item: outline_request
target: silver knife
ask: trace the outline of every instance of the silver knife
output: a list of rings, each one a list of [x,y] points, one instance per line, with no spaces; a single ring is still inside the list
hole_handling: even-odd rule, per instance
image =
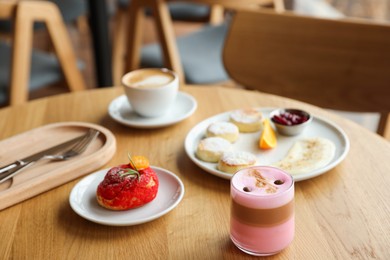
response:
[[[88,133],[83,135],[62,143],[39,152],[19,160],[7,165],[0,168],[0,177],[7,175],[11,172],[13,172],[19,168],[20,168],[32,162],[41,158],[46,155],[56,153],[61,151],[69,146],[73,145],[74,144],[86,136]]]

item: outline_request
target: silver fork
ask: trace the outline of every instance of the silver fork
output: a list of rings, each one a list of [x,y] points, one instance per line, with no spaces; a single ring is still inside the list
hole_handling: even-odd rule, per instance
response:
[[[83,153],[87,148],[92,141],[98,136],[100,132],[94,129],[90,129],[86,135],[70,148],[69,148],[62,152],[54,154],[55,155],[45,155],[38,159],[34,161],[29,162],[20,167],[16,170],[12,172],[12,171],[8,174],[0,178],[0,183],[2,183],[11,178],[22,171],[24,169],[32,165],[36,162],[42,160],[52,160],[61,161],[70,159]]]
[[[96,130],[92,129],[91,128],[85,137],[75,144],[69,149],[59,154],[55,155],[46,155],[41,158],[42,159],[57,160],[67,160],[78,155],[79,155],[84,152],[92,141],[97,137],[100,132]]]

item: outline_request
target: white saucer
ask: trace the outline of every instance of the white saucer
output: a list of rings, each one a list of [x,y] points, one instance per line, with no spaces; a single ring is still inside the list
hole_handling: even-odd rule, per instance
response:
[[[118,122],[127,126],[138,128],[155,128],[162,127],[174,124],[183,120],[187,118],[193,114],[197,107],[197,103],[195,99],[190,95],[182,92],[179,92],[175,101],[175,102],[167,113],[161,117],[151,118],[142,117],[136,114],[132,109],[125,95],[120,96],[112,101],[109,106],[108,111],[111,118]]]
[[[96,194],[97,187],[102,180],[109,169],[101,170],[87,176],[80,181],[76,185],[71,191],[69,201],[72,208],[77,214],[86,219],[96,223],[112,226],[126,226],[135,225],[151,221],[164,215],[177,206],[184,196],[184,186],[181,180],[173,173],[162,168],[151,166],[151,167],[157,174],[159,181],[159,188],[156,198],[151,202],[141,207],[124,211],[115,211],[103,208],[97,203]]]

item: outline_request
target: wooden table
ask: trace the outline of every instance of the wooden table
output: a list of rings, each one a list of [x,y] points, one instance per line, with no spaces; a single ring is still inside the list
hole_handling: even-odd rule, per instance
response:
[[[275,257],[285,259],[390,259],[390,188],[390,144],[380,137],[353,123],[315,107],[291,100],[274,96],[241,90],[216,87],[184,87],[184,91],[193,95],[198,101],[199,106],[194,115],[182,122],[169,127],[151,130],[139,130],[126,127],[114,122],[107,114],[107,107],[112,100],[123,93],[121,88],[108,88],[62,95],[33,101],[25,105],[0,110],[0,140],[42,125],[62,121],[81,121],[100,124],[113,132],[117,139],[117,151],[114,157],[104,168],[127,162],[127,151],[148,156],[153,164],[177,173],[185,185],[185,195],[179,206],[163,217],[145,224],[126,227],[113,227],[96,224],[79,217],[71,208],[68,201],[70,191],[79,180],[73,181],[21,203],[0,211],[0,233],[2,237],[0,245],[0,255],[5,259],[164,259],[229,259],[252,258],[236,248],[229,239],[229,212],[230,208],[229,181],[211,175],[197,167],[185,154],[183,143],[187,133],[195,124],[208,117],[225,111],[249,106],[260,107],[301,107],[335,122],[344,129],[351,141],[351,149],[345,160],[334,169],[316,178],[296,183],[295,203],[296,207],[296,234],[292,245]]]

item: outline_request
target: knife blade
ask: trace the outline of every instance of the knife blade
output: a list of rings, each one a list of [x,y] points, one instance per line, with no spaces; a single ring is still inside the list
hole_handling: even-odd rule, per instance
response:
[[[37,160],[41,158],[46,155],[57,153],[70,146],[74,144],[86,136],[89,133],[87,133],[80,136],[64,142],[54,146],[31,155],[24,158],[16,161],[10,164],[4,166],[0,168],[0,177],[7,175],[12,171],[12,172],[16,170],[16,166],[18,168],[26,165],[27,164]]]

